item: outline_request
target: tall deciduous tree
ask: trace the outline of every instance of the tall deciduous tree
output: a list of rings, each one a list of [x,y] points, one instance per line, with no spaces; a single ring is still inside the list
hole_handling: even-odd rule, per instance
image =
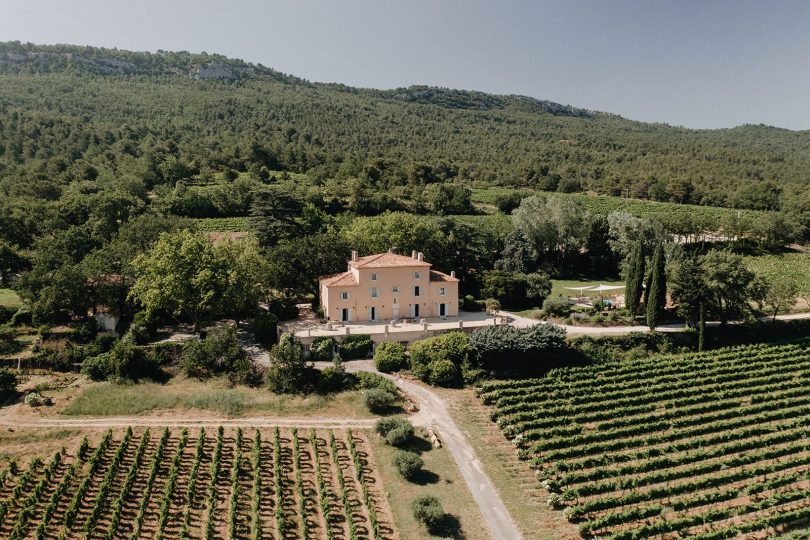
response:
[[[796,304],[799,293],[799,288],[795,279],[791,276],[785,276],[781,275],[772,279],[767,282],[764,297],[764,304],[768,307],[774,321],[779,311],[787,311]]]
[[[672,265],[671,297],[676,306],[677,313],[691,328],[699,325],[701,317],[701,311],[705,312],[706,307],[711,301],[711,297],[705,277],[700,257],[686,254]]]
[[[634,245],[631,250],[625,263],[626,284],[625,295],[625,306],[633,315],[638,311],[642,296],[644,279],[644,258],[642,242],[638,241]]]
[[[439,227],[436,220],[427,216],[420,216],[399,212],[389,212],[373,217],[356,218],[351,224],[342,230],[342,234],[351,247],[365,254],[384,252],[393,247],[399,252],[410,253],[413,249],[424,253],[426,260],[440,266],[449,250],[449,243],[447,238]]]
[[[26,263],[24,259],[15,247],[0,239],[0,285],[7,286],[10,284],[12,276],[23,269]]]
[[[257,242],[251,238],[232,241],[225,241],[214,246],[215,253],[225,271],[221,303],[223,313],[234,319],[238,328],[240,320],[254,313],[259,302],[267,292],[267,280],[268,276],[266,260],[262,257]]]
[[[761,300],[763,291],[755,275],[746,267],[742,257],[727,251],[711,251],[703,257],[702,264],[710,300],[707,306],[707,312],[718,316],[722,324],[735,318],[743,317],[751,313],[751,302]]]
[[[516,229],[514,229],[507,235],[501,257],[495,264],[496,269],[508,272],[523,273],[529,272],[536,268],[537,264],[537,254],[534,248],[525,237],[523,233]]]
[[[219,310],[228,281],[228,268],[222,258],[218,257],[213,245],[207,237],[187,231],[172,234],[163,234],[150,251],[137,257],[133,262],[137,277],[130,292],[130,297],[141,303],[148,312],[164,312],[178,319],[193,322],[195,331],[199,331],[201,324]]]
[[[544,255],[559,268],[572,264],[571,258],[585,246],[590,230],[590,222],[588,212],[577,202],[571,198],[532,196],[522,200],[519,207],[512,213],[512,219],[515,229],[524,235],[540,256]]]
[[[648,290],[646,309],[647,323],[650,329],[654,330],[660,322],[663,316],[666,303],[666,270],[663,244],[659,243],[656,248],[652,259],[651,268],[651,275],[650,286]]]
[[[344,271],[351,251],[345,240],[335,232],[327,232],[292,239],[282,242],[267,252],[267,275],[270,287],[288,296],[313,294],[317,303],[319,292],[318,279],[322,276]]]

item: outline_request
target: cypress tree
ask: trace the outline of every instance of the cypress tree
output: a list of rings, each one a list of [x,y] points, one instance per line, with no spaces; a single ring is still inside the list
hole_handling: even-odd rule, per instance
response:
[[[641,299],[643,289],[644,271],[644,259],[642,243],[639,241],[633,247],[628,255],[628,259],[626,265],[626,275],[625,306],[633,316],[637,313]]]
[[[643,302],[645,306],[649,303],[649,292],[651,288],[651,283],[653,271],[652,270],[652,257],[650,257],[649,265],[645,260],[645,275],[643,291]]]
[[[663,315],[666,302],[666,278],[665,259],[663,251],[663,244],[659,243],[656,248],[651,265],[651,273],[650,286],[648,290],[646,307],[647,313],[647,323],[650,329],[654,330],[661,319]]]

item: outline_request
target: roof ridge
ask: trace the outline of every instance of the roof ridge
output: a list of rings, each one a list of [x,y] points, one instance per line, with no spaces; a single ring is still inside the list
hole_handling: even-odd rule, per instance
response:
[[[388,265],[384,264],[388,261],[394,263],[393,266],[433,266],[423,259],[419,260],[407,255],[390,252],[382,252],[384,253],[373,254],[359,257],[355,260],[348,260],[350,266],[356,268],[363,268],[380,266],[383,267]]]
[[[389,254],[386,252],[385,253],[373,254],[358,258],[360,259],[364,259],[361,264],[357,266],[364,266],[369,263],[374,261],[387,254]]]

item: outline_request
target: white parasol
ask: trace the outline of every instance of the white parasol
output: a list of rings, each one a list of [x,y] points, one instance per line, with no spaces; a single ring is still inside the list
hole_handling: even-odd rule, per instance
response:
[[[565,287],[565,289],[570,290],[578,291],[579,292],[579,296],[582,297],[584,293],[584,291],[592,289],[595,286],[586,286],[582,287]]]
[[[599,292],[601,297],[603,297],[603,293],[608,291],[612,291],[626,288],[624,285],[606,285],[600,284],[600,285],[591,289],[591,292]]]

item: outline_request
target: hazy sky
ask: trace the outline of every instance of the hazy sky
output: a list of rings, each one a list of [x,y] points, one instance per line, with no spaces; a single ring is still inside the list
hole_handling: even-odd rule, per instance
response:
[[[305,0],[271,1],[71,0],[0,0],[0,40],[81,44],[153,51],[157,49],[216,52],[258,63],[314,81],[339,82],[356,86],[386,88],[422,84],[526,95],[592,109],[617,113],[632,119],[663,122],[690,127],[729,127],[745,123],[763,123],[794,129],[810,129],[810,1],[687,0],[589,1],[461,1],[421,0],[311,1]]]

